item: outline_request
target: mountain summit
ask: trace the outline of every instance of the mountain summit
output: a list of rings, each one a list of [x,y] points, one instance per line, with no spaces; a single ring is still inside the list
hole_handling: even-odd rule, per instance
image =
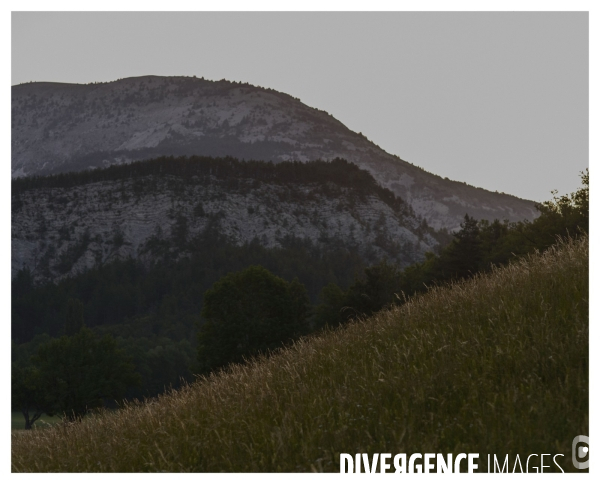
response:
[[[305,105],[299,99],[273,90],[222,80],[218,82],[186,77],[144,76],[88,85],[41,82],[12,86],[12,177],[43,175],[94,168],[168,155],[232,156],[241,159],[251,159],[277,162],[345,159],[368,171],[384,187],[389,189],[412,206],[416,214],[424,217],[433,228],[457,229],[466,212],[475,218],[519,220],[536,218],[533,202],[471,186],[439,177],[386,152],[359,133],[350,130],[328,113]]]

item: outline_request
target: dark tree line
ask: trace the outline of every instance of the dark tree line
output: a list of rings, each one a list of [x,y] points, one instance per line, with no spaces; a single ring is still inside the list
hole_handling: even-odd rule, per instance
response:
[[[190,183],[206,182],[210,177],[220,180],[232,180],[252,178],[260,181],[277,184],[316,184],[324,187],[330,184],[347,189],[355,193],[363,200],[368,196],[375,194],[394,209],[414,215],[411,207],[389,190],[380,186],[370,174],[356,165],[339,158],[330,162],[318,161],[304,163],[298,162],[287,162],[275,163],[260,161],[240,161],[232,157],[216,158],[199,156],[177,157],[168,156],[122,165],[112,165],[106,168],[64,173],[47,176],[38,176],[18,178],[12,180],[13,208],[19,206],[18,196],[26,190],[45,188],[70,188],[89,183],[115,181],[153,176],[162,176],[171,175],[180,177]]]
[[[297,278],[306,289],[309,300],[315,302],[322,287],[331,281],[346,287],[365,266],[364,260],[356,249],[333,243],[324,248],[302,239],[286,238],[282,248],[267,249],[257,241],[238,248],[215,232],[200,241],[191,256],[181,260],[167,258],[150,266],[133,259],[113,262],[60,282],[35,285],[29,271],[21,271],[12,282],[12,338],[14,343],[13,360],[22,355],[32,356],[40,344],[71,333],[75,314],[83,314],[87,326],[97,335],[112,335],[122,349],[133,358],[133,363],[142,380],[138,387],[128,389],[126,396],[131,399],[157,395],[170,386],[177,387],[183,380],[191,381],[196,370],[197,335],[203,303],[203,295],[216,281],[230,273],[258,264],[287,281]]]
[[[295,276],[306,286],[310,299],[314,302],[323,286],[332,281],[344,287],[352,282],[354,275],[365,267],[365,263],[358,250],[334,241],[327,247],[320,247],[306,240],[293,238],[283,239],[281,248],[265,248],[257,240],[240,247],[231,243],[216,232],[197,242],[196,249],[191,256],[181,260],[167,259],[148,266],[137,260],[131,259],[112,262],[60,282],[36,285],[27,269],[20,271],[12,282],[12,338],[18,343],[27,343],[37,334],[46,333],[54,338],[63,335],[70,299],[81,300],[87,326],[93,328],[133,324],[144,319],[153,321],[148,326],[156,328],[155,333],[177,339],[188,338],[202,307],[202,295],[218,279],[230,272],[240,270],[250,265],[259,264],[285,280],[292,280]]]
[[[466,214],[460,231],[456,232],[452,241],[438,255],[428,253],[424,262],[414,264],[402,270],[384,261],[375,266],[368,267],[346,290],[332,283],[324,288],[320,295],[320,303],[316,309],[315,327],[342,323],[359,316],[368,316],[393,304],[401,304],[404,298],[425,291],[430,287],[470,277],[476,273],[489,271],[494,266],[504,265],[510,261],[534,251],[543,251],[555,243],[559,237],[577,237],[589,231],[589,171],[582,173],[582,187],[571,195],[567,195],[536,205],[541,215],[533,221],[511,222],[476,220]]]

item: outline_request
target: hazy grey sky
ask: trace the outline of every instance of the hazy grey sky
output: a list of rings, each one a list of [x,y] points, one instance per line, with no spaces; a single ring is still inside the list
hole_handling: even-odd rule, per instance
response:
[[[588,166],[588,13],[410,13],[396,12],[374,13],[214,13],[194,12],[172,13],[86,13],[12,13],[12,82],[45,81],[83,83],[143,75],[183,75],[240,81],[271,88],[299,97],[307,105],[328,111],[349,128],[363,134],[389,152],[441,176],[539,201],[549,199],[551,189],[558,189],[561,194],[573,191],[579,186],[579,172]]]

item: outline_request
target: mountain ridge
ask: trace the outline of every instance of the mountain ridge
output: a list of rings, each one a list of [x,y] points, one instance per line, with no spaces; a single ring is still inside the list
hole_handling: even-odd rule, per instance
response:
[[[277,162],[345,159],[368,171],[379,183],[406,201],[435,228],[457,229],[466,211],[475,218],[519,220],[536,218],[533,202],[442,178],[386,152],[359,133],[354,133],[329,113],[303,104],[298,98],[271,89],[223,80],[215,81],[186,77],[140,76],[106,83],[76,84],[44,82],[12,86],[12,176],[40,175],[99,167],[168,155],[232,156],[241,159],[253,159]]]

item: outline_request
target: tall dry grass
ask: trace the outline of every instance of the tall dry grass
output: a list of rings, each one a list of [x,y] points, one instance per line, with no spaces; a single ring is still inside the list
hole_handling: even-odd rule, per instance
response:
[[[569,471],[571,441],[575,435],[588,434],[588,240],[565,241],[545,252],[450,287],[437,288],[398,307],[359,322],[300,341],[292,347],[246,366],[238,366],[144,405],[131,405],[119,412],[94,415],[78,424],[12,435],[12,471],[122,471],[339,471],[339,453],[480,452],[480,470],[486,471],[485,454],[565,453],[565,458],[558,462]]]

